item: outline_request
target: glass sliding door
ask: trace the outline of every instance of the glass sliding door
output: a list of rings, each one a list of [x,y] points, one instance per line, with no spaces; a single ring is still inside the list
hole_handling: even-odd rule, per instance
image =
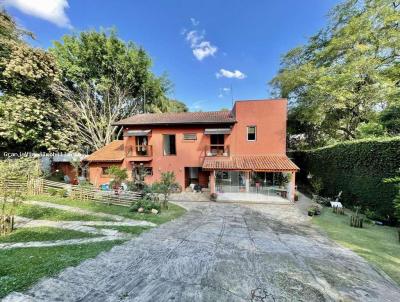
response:
[[[244,192],[246,191],[245,172],[241,171],[216,171],[216,191],[219,193],[231,193]]]

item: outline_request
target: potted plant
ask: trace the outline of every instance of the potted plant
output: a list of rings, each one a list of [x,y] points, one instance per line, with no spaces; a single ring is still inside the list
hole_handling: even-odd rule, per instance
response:
[[[217,201],[217,197],[218,197],[217,193],[211,193],[210,196],[210,200],[216,202]]]
[[[315,177],[310,180],[310,183],[312,187],[313,192],[312,197],[313,195],[313,201],[318,201],[320,192],[322,191],[323,185],[321,178],[317,177]]]
[[[121,188],[122,182],[126,180],[128,178],[127,171],[126,169],[123,169],[117,166],[112,166],[107,169],[107,174],[111,176],[113,178],[111,182],[110,183],[110,187],[113,188],[116,193],[118,193],[119,189]]]

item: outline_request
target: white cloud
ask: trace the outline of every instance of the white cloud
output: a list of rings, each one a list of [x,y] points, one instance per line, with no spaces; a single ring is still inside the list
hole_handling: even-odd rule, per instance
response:
[[[200,22],[194,18],[192,17],[191,16],[190,20],[193,26],[198,26]]]
[[[14,7],[19,10],[28,15],[30,15],[46,20],[55,24],[61,27],[72,28],[70,21],[65,11],[69,6],[67,0],[5,0],[4,5],[7,6]]]
[[[227,93],[228,91],[229,93],[231,89],[227,87],[222,88],[223,91]]]
[[[200,61],[209,56],[214,56],[214,55],[218,50],[218,46],[217,48],[214,44],[213,46],[210,41],[205,40],[205,32],[204,30],[200,32],[196,30],[190,30],[192,31],[187,31],[185,32],[186,36],[186,40],[190,43],[190,48],[191,46],[193,54],[196,58],[196,59]]]
[[[247,77],[244,73],[238,70],[230,71],[225,69],[221,69],[216,73],[216,77],[219,78],[223,77],[230,78],[243,79]]]
[[[194,49],[193,47],[193,53],[196,58],[200,61],[209,56],[214,56],[218,49],[216,46],[211,45],[209,41],[202,41],[202,42],[198,44]]]
[[[204,33],[204,31],[200,33],[198,31],[194,30],[193,30],[186,33],[186,40],[190,43],[192,48],[196,47],[199,43],[204,40],[205,31]]]

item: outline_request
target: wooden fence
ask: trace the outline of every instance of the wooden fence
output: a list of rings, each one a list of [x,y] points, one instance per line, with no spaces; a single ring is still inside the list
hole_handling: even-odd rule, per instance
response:
[[[125,191],[103,191],[99,189],[88,186],[73,185],[57,182],[47,180],[43,180],[43,192],[48,193],[50,188],[57,189],[61,189],[65,190],[66,194],[71,198],[79,200],[90,200],[103,203],[126,206],[130,206],[134,202],[142,197],[141,193],[137,192]]]
[[[0,188],[4,186],[32,195],[36,195],[44,193],[53,193],[54,189],[62,191],[63,190],[68,197],[78,200],[89,200],[102,203],[126,206],[130,206],[135,201],[141,198],[142,194],[138,192],[124,191],[103,191],[94,187],[86,186],[73,185],[41,179],[33,179],[26,182],[18,181],[16,180],[0,182]]]

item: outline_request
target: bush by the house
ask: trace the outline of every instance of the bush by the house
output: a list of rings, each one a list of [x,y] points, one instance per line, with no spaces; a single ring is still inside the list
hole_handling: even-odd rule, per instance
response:
[[[368,208],[368,212],[374,216],[369,218],[383,220],[389,222],[395,222],[393,202],[397,192],[395,184],[385,183],[381,180],[395,176],[400,166],[400,138],[386,139],[361,140],[341,143],[326,147],[307,151],[300,151],[292,152],[290,155],[300,168],[298,180],[300,184],[309,185],[309,180],[307,176],[310,172],[312,176],[322,180],[322,189],[320,194],[323,196],[332,197],[336,196],[338,192],[343,191],[342,198],[342,202],[348,207],[352,207],[359,204],[365,212]]]
[[[161,207],[159,203],[152,200],[148,197],[144,197],[144,198],[138,200],[134,202],[130,208],[131,211],[134,212],[139,212],[137,211],[141,208],[143,209],[143,213],[151,213],[151,210],[154,209],[158,211],[158,213],[161,211]]]

